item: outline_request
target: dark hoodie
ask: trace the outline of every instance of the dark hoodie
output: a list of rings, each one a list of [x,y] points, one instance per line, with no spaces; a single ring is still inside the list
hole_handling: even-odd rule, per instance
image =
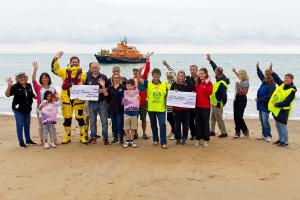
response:
[[[284,85],[284,90],[289,90],[287,89],[294,88],[295,90],[296,91],[292,91],[287,97],[284,101],[280,102],[275,105],[277,107],[285,107],[290,105],[291,103],[295,98],[296,93],[297,89],[295,85],[293,83],[289,85]],[[274,119],[279,122],[287,125],[288,117],[290,110],[281,109],[277,117],[276,118],[273,114]],[[284,83],[280,78],[274,71],[272,74],[272,76],[276,84],[280,86],[281,85]]]
[[[227,102],[227,89],[224,84],[220,84],[220,85],[217,91],[216,92],[216,98],[217,100],[222,102],[224,106]],[[226,82],[229,86],[230,83],[229,78],[228,78],[223,74],[222,76],[218,78],[219,77],[214,77],[216,78],[216,82],[218,82],[222,80]],[[208,63],[210,63],[213,69],[214,72],[217,67],[217,66],[212,60]],[[219,107],[218,105],[217,107]]]

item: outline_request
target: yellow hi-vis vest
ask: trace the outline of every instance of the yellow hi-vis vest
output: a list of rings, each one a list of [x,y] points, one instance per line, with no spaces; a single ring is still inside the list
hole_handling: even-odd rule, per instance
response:
[[[219,102],[220,108],[223,108],[224,105],[223,102],[217,100],[216,96],[216,92],[218,91],[220,84],[223,84],[226,88],[227,91],[228,85],[224,80],[220,80],[222,81],[215,82],[213,85],[213,91],[210,97],[210,101],[213,106],[217,106]]]
[[[284,90],[284,83],[279,86],[278,86],[272,95],[268,103],[268,110],[273,113],[275,117],[277,117],[281,110],[289,110],[289,115],[290,115],[292,108],[292,101],[289,106],[283,107],[275,107],[274,105],[283,101],[287,98],[292,91],[296,91],[295,90],[294,88],[290,88],[286,90]]]
[[[165,112],[166,108],[166,99],[167,91],[169,87],[166,83],[167,82],[162,82],[157,85],[152,83],[152,81],[149,81],[147,87],[147,110],[151,112]]]

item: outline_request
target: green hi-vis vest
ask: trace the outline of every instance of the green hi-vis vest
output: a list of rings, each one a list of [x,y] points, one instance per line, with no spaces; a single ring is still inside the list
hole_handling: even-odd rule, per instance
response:
[[[284,90],[284,83],[279,86],[278,86],[272,95],[268,103],[268,110],[273,113],[275,117],[277,117],[281,110],[289,110],[289,115],[290,115],[292,108],[292,101],[290,105],[285,107],[275,107],[274,105],[283,101],[287,98],[292,91],[296,91],[295,90],[294,88],[290,88],[286,90]]]
[[[218,91],[220,84],[223,84],[226,88],[227,91],[228,85],[224,80],[220,80],[222,81],[218,81],[213,84],[213,91],[210,97],[210,101],[213,106],[217,106],[219,104],[220,106],[218,107],[223,108],[224,105],[223,102],[217,100],[216,96],[216,92]]]
[[[147,87],[147,110],[151,112],[165,112],[166,108],[166,100],[167,90],[168,90],[170,86],[169,86],[164,82],[162,82],[157,85],[152,83],[152,81],[149,81]]]

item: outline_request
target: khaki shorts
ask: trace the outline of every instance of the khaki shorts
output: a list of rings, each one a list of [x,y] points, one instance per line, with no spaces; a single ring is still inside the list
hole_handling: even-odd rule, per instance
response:
[[[146,121],[147,111],[147,105],[146,104],[144,105],[140,105],[139,112],[140,116],[140,120],[142,121]]]
[[[136,116],[131,116],[124,114],[124,129],[125,131],[130,130],[137,130],[138,128],[138,117]]]

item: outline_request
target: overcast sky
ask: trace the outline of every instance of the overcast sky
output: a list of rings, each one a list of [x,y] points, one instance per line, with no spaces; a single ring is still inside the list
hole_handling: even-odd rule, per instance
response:
[[[60,48],[75,52],[94,52],[103,47],[110,48],[126,34],[128,41],[143,50],[152,50],[164,53],[193,53],[204,50],[228,53],[233,52],[264,52],[268,53],[277,52],[300,53],[300,1],[296,0],[183,0],[151,0],[147,1],[141,0],[26,0],[0,0],[0,52],[49,52],[55,49]]]

